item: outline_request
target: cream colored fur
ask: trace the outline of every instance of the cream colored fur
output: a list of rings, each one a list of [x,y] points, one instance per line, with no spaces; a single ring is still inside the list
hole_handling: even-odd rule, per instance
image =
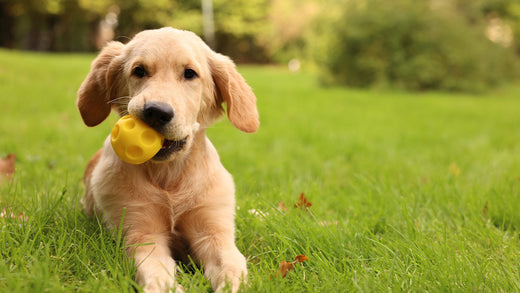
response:
[[[215,291],[221,292],[228,283],[233,293],[237,291],[241,282],[246,280],[247,270],[245,257],[236,248],[234,219],[235,203],[233,178],[224,168],[214,147],[206,136],[206,129],[224,113],[222,103],[226,103],[229,120],[239,129],[246,132],[255,132],[259,124],[255,96],[230,59],[213,51],[193,33],[169,28],[140,32],[127,45],[117,42],[110,42],[92,63],[91,70],[79,90],[77,104],[84,123],[91,127],[99,124],[109,115],[111,108],[121,114],[131,114],[139,117],[146,101],[156,101],[169,104],[174,110],[176,115],[162,132],[167,139],[175,140],[187,137],[187,142],[181,151],[173,153],[166,161],[150,161],[140,165],[131,165],[120,160],[114,152],[107,137],[103,147],[90,161],[85,172],[85,194],[82,202],[88,215],[98,214],[111,227],[118,227],[124,213],[124,227],[128,255],[134,258],[137,269],[136,279],[146,292],[159,292],[182,291],[175,279],[176,264],[172,255],[181,258],[189,254],[201,264]],[[136,66],[144,66],[149,74],[143,78],[133,77],[132,72]],[[197,73],[196,79],[188,80],[182,76],[187,67]]]

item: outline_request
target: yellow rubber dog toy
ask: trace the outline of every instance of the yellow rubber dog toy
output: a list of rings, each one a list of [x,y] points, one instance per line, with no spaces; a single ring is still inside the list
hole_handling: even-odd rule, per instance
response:
[[[121,160],[133,164],[141,164],[151,159],[161,149],[164,139],[164,137],[142,121],[131,115],[127,115],[119,119],[111,131],[111,143],[114,150]]]

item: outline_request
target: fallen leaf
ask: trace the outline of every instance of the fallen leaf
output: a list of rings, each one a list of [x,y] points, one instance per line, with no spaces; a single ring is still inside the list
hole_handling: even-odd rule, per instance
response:
[[[279,263],[279,269],[277,273],[276,272],[276,276],[280,276],[284,279],[288,272],[294,269],[294,265],[305,261],[308,260],[308,257],[304,255],[297,255],[294,261],[290,262],[288,262],[284,260],[283,261]]]
[[[283,202],[279,202],[278,206],[278,210],[286,212],[287,210],[287,209],[284,203]]]
[[[306,198],[304,193],[301,193],[299,197],[299,198],[298,202],[294,204],[294,208],[299,208],[303,209],[308,210],[308,208],[312,206],[312,203],[307,200],[309,199]]]
[[[13,177],[15,170],[16,155],[14,154],[8,154],[5,159],[0,158],[0,177],[6,177],[11,181]],[[1,182],[3,178],[0,178],[0,184]]]
[[[0,218],[13,218],[20,219],[24,221],[27,221],[27,217],[22,214],[24,213],[19,213],[18,216],[15,215],[11,208],[3,208],[1,212],[0,213]]]
[[[287,263],[284,259],[279,265],[279,270],[277,275],[280,275],[284,279],[288,271],[293,270],[293,263]]]
[[[294,261],[294,263],[307,261],[308,259],[308,257],[304,255],[297,255]]]

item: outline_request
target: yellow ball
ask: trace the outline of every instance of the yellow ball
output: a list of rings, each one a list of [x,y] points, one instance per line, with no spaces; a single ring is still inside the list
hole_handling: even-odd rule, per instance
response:
[[[142,121],[131,115],[127,115],[118,120],[111,132],[111,143],[114,150],[121,160],[133,164],[141,164],[151,159],[161,149],[164,139],[164,137]]]

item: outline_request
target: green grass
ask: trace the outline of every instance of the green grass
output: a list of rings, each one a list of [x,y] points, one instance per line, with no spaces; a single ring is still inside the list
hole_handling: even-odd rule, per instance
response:
[[[224,164],[234,176],[237,187],[237,244],[249,261],[249,286],[244,292],[459,291],[520,291],[520,180],[520,87],[513,86],[478,96],[460,94],[383,92],[337,88],[319,88],[312,74],[291,74],[280,67],[240,67],[242,72],[257,94],[262,125],[255,135],[241,133],[225,120],[217,124],[208,132]],[[133,268],[126,260],[122,242],[102,225],[84,215],[79,204],[82,191],[81,179],[85,164],[109,132],[115,117],[95,128],[84,127],[75,108],[75,93],[88,70],[92,55],[45,55],[0,51],[0,156],[16,152],[18,159],[14,181],[0,187],[0,211],[5,208],[26,218],[0,217],[0,292],[134,292]],[[177,277],[188,293],[212,291],[201,270],[186,267]],[[298,254],[308,255],[309,260],[296,266],[284,279],[275,277],[279,262],[292,260]],[[308,211],[292,208],[302,191],[312,204]],[[286,203],[288,212],[277,210],[280,202]]]

